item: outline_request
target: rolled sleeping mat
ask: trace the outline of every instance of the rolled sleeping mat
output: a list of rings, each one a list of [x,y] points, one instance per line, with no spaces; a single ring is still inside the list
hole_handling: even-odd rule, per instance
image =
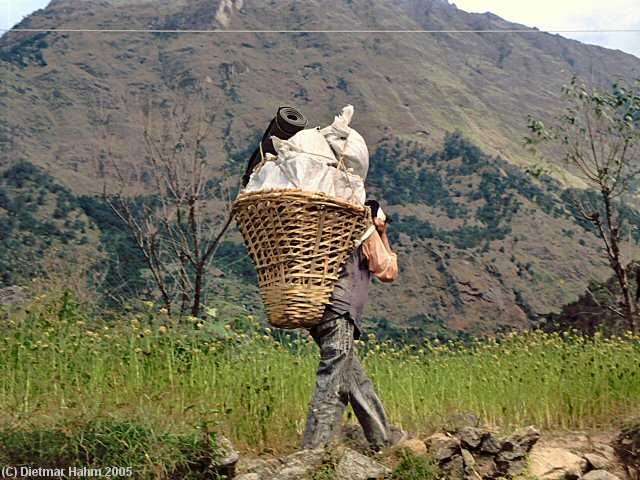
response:
[[[271,137],[274,136],[281,139],[286,140],[290,138],[298,132],[304,129],[308,122],[306,118],[301,112],[290,106],[284,106],[279,108],[275,116],[271,121],[267,129],[264,133],[260,145],[256,149],[251,156],[245,173],[242,179],[242,187],[246,186],[254,169],[262,161],[262,155],[266,155],[267,153],[276,154]]]

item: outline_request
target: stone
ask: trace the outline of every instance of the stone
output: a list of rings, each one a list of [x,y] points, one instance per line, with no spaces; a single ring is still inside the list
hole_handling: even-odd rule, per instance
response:
[[[239,464],[238,469],[245,475],[251,473],[257,475],[259,479],[278,480],[295,480],[306,477],[321,467],[325,459],[325,450],[320,448],[299,451],[279,459],[261,460],[262,459],[248,460],[244,460]]]
[[[460,445],[456,439],[442,433],[436,433],[426,439],[425,444],[426,443],[429,453],[437,460],[442,463],[450,459],[454,455],[460,451]]]
[[[456,433],[461,442],[462,447],[470,450],[474,450],[478,448],[482,442],[485,437],[489,436],[489,432],[478,428],[470,427],[461,427]]]
[[[336,472],[341,480],[370,480],[377,479],[392,471],[388,468],[372,459],[353,450],[345,447],[336,467]]]
[[[599,455],[591,453],[588,453],[583,455],[583,456],[587,462],[587,469],[592,470],[605,470],[611,467],[613,463],[609,459]]]
[[[515,460],[509,463],[507,468],[505,472],[504,472],[507,478],[517,478],[522,476],[526,470],[528,466],[528,462],[526,458]]]
[[[491,434],[483,440],[480,446],[480,452],[491,454],[495,454],[499,453],[502,449],[504,441],[501,437],[497,437]]]
[[[540,437],[540,433],[534,426],[529,426],[505,437],[502,450],[515,448],[515,446],[519,447],[526,452],[530,451]]]
[[[477,454],[474,458],[476,463],[475,467],[475,471],[483,478],[491,478],[495,476],[498,470],[496,464],[491,456],[477,456]]]
[[[312,450],[303,450],[282,458],[275,461],[282,464],[274,476],[270,478],[273,480],[295,480],[303,478],[319,468],[323,464],[325,457],[324,449],[316,449]]]
[[[540,480],[557,480],[561,479],[574,480],[581,476],[584,468],[586,468],[586,460],[564,449],[560,448],[544,447],[536,446],[531,451],[529,455],[532,475]]]
[[[615,440],[614,445],[615,452],[624,465],[627,470],[627,474],[631,477],[640,478],[640,425],[623,430]]]
[[[11,287],[1,288],[0,291],[0,306],[6,305],[7,306],[20,306],[24,304],[26,300],[26,296],[23,291],[21,287],[17,286],[9,286]]]
[[[596,454],[606,458],[611,462],[615,462],[617,457],[614,448],[610,445],[599,443],[595,443],[592,447]]]
[[[231,442],[225,436],[218,436],[217,439],[218,447],[220,450],[220,456],[213,459],[212,462],[214,470],[220,475],[224,475],[228,477],[234,477],[236,470],[236,465],[239,459],[238,453],[234,448]]]
[[[602,469],[592,470],[583,476],[578,480],[621,480],[619,477],[607,471]]]
[[[476,464],[475,460],[473,456],[469,451],[465,449],[461,449],[461,453],[464,463],[464,467],[467,474],[474,470]]]
[[[505,464],[517,460],[521,459],[526,457],[527,453],[524,449],[519,446],[515,445],[511,450],[505,450],[501,451],[496,455],[495,460],[498,465]]]
[[[428,450],[424,441],[414,438],[406,440],[402,444],[402,448],[411,453],[415,455],[422,456],[427,455]]]
[[[258,471],[265,468],[268,464],[268,461],[263,459],[254,459],[245,457],[241,457],[236,466],[236,470],[239,474],[244,473]]]
[[[245,474],[236,475],[233,480],[261,480],[261,477],[256,473],[243,473]]]
[[[444,477],[448,480],[464,480],[465,476],[464,461],[462,455],[456,455],[448,462],[443,465],[441,469]]]

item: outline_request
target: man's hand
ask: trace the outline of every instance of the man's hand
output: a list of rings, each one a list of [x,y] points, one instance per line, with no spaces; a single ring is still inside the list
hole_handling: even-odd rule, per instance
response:
[[[386,227],[387,226],[386,222],[377,217],[373,219],[373,222],[380,236],[381,236],[385,233]]]

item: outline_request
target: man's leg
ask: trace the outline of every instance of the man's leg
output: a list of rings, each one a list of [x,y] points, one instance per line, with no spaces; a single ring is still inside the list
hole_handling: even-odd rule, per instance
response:
[[[372,448],[377,449],[381,448],[389,444],[389,421],[381,402],[375,392],[372,383],[366,374],[354,351],[352,351],[351,357],[351,372],[350,395],[349,400],[356,416],[364,431],[365,436]]]
[[[320,348],[321,358],[316,377],[316,387],[312,398],[301,447],[303,449],[310,449],[319,447],[330,442],[338,430],[349,400],[349,386],[351,382],[351,357],[353,350],[353,324],[346,318],[327,309],[325,316],[325,321],[319,325],[310,329],[310,333]]]

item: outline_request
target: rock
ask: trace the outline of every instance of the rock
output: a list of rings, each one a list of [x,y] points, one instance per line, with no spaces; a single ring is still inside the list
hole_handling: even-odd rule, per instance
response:
[[[586,467],[586,460],[562,448],[542,447],[534,447],[529,454],[532,475],[540,480],[548,480],[565,479],[570,480],[579,478],[582,474],[583,469]]]
[[[270,480],[295,480],[303,478],[319,468],[323,463],[325,457],[325,453],[323,449],[316,449],[314,450],[304,450],[290,455],[279,460],[283,465]]]
[[[583,476],[578,480],[621,480],[619,477],[607,471],[602,469],[592,470]]]
[[[499,453],[502,449],[504,443],[503,439],[499,437],[495,437],[494,435],[490,434],[483,440],[480,446],[480,452],[491,454],[495,454]]]
[[[345,448],[336,467],[336,471],[341,480],[368,480],[377,479],[385,474],[390,473],[390,469],[372,459],[353,450]]]
[[[498,453],[494,458],[494,460],[499,472],[505,476],[510,477],[515,477],[521,474],[527,466],[526,457],[527,453],[521,446],[511,444],[510,446],[511,450],[505,450]]]
[[[235,480],[261,480],[260,476],[256,473],[243,473],[232,478]]]
[[[422,456],[426,455],[428,451],[426,445],[424,441],[417,439],[413,438],[407,440],[402,443],[402,448],[410,452],[415,455]]]
[[[491,478],[495,476],[498,470],[496,464],[491,456],[478,456],[474,457],[476,465],[475,466],[475,471],[483,478]]]
[[[467,476],[473,476],[476,472],[476,463],[475,459],[471,453],[465,449],[461,449],[461,452],[464,464],[464,471]]]
[[[442,473],[444,477],[448,480],[464,480],[465,476],[464,461],[462,455],[457,455],[442,466]]]
[[[614,446],[615,452],[624,464],[629,476],[635,475],[636,478],[640,478],[640,424],[639,426],[623,430],[615,441]]]
[[[239,473],[255,472],[265,468],[268,464],[268,460],[258,459],[254,459],[243,457],[239,459],[239,460],[236,466],[236,471]]]
[[[605,470],[611,467],[613,463],[609,459],[599,455],[591,453],[588,453],[583,456],[587,462],[587,469],[592,470]]]
[[[441,463],[447,461],[454,455],[460,451],[460,445],[456,439],[442,433],[437,433],[427,438],[425,442],[430,454]]]
[[[526,457],[527,452],[522,448],[516,445],[510,450],[505,450],[498,453],[495,458],[496,463],[500,466],[503,464],[507,464],[513,461],[521,459]]]
[[[606,458],[612,463],[616,461],[616,454],[614,448],[610,445],[599,443],[595,443],[592,447],[596,454]]]
[[[263,460],[258,459],[254,460],[243,460],[238,466],[238,470],[243,471],[242,475],[255,474],[251,477],[247,477],[243,480],[251,480],[256,478],[262,480],[295,480],[306,477],[319,468],[323,464],[325,457],[325,453],[324,449],[315,449],[313,450],[303,450],[279,459]]]
[[[484,438],[489,437],[489,432],[478,428],[470,427],[461,427],[456,433],[461,442],[462,447],[470,450],[474,450],[478,448],[482,442]]]
[[[476,462],[472,454],[468,450],[463,448],[462,450],[461,448],[461,453],[464,463],[465,467],[465,471],[467,468],[471,468],[475,467]]]
[[[232,444],[225,436],[218,436],[217,439],[218,447],[220,450],[220,457],[213,459],[213,466],[216,472],[220,475],[224,475],[228,477],[234,477],[236,470],[236,465],[239,459],[239,456]]]
[[[1,288],[0,291],[0,306],[19,306],[24,304],[26,300],[26,296],[23,291],[21,287],[17,286],[9,286],[11,287]]]
[[[522,458],[509,463],[507,468],[504,473],[507,478],[516,478],[521,477],[527,468],[528,467],[528,463],[526,458]]]
[[[526,452],[530,451],[540,437],[540,433],[534,426],[529,426],[505,437],[502,450],[510,450],[515,449],[516,446],[521,448]]]

